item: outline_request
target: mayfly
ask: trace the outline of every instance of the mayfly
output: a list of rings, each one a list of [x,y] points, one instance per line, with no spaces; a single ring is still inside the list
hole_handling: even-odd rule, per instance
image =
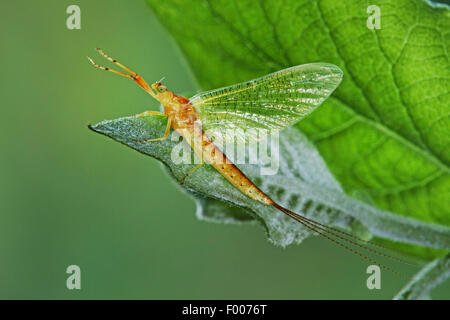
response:
[[[313,63],[291,67],[250,81],[198,94],[190,99],[173,93],[160,81],[149,86],[142,77],[106,54],[102,50],[96,49],[101,55],[127,72],[126,73],[98,65],[88,56],[89,61],[96,67],[131,79],[162,105],[164,112],[147,111],[135,116],[137,117],[155,115],[167,117],[167,123],[164,135],[158,138],[138,141],[145,143],[160,141],[168,138],[171,128],[180,133],[190,145],[194,152],[203,161],[186,174],[182,181],[206,162],[212,166],[235,187],[246,196],[265,205],[274,207],[312,231],[326,238],[371,262],[377,264],[375,260],[346,245],[343,241],[374,253],[397,260],[401,260],[383,253],[368,246],[377,246],[338,229],[330,227],[298,214],[280,205],[258,187],[234,164],[226,156],[204,132],[226,137],[227,129],[252,127],[258,129],[279,130],[292,125],[299,121],[319,106],[338,87],[343,77],[342,69],[332,64],[324,63]],[[255,136],[244,137],[250,142],[256,140]],[[368,247],[359,243],[363,241]],[[388,267],[382,266],[387,269],[396,272]],[[201,121],[201,126],[195,125]]]

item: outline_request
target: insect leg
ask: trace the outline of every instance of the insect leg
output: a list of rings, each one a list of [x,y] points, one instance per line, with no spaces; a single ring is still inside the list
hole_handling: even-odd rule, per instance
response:
[[[164,136],[159,138],[144,140],[135,140],[136,142],[147,143],[145,142],[150,142],[159,141],[167,139],[170,132],[172,117],[168,117],[168,119],[165,131]],[[149,114],[153,113],[151,112],[153,111],[148,111]],[[136,115],[139,116],[141,115]],[[145,115],[145,112],[144,113]]]
[[[151,115],[166,116],[166,114],[162,112],[154,111],[146,111],[144,112],[136,115],[133,117],[137,118],[142,116]]]
[[[180,184],[183,185],[186,178],[193,173],[198,169],[204,164],[204,163],[203,159],[201,163],[197,165],[186,174],[181,180]]]

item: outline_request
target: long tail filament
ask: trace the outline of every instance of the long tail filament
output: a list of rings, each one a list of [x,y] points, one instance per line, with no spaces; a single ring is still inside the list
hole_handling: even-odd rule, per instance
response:
[[[370,243],[351,234],[325,225],[297,214],[275,203],[272,205],[293,219],[300,223],[311,231],[333,242],[355,254],[372,263],[376,264],[385,269],[397,275],[403,276],[404,275],[393,269],[354,249],[345,244],[345,242],[370,252],[396,261],[410,265],[415,265],[415,264],[393,256],[372,248],[370,247],[376,247],[389,250],[389,249],[377,244]],[[365,245],[361,244],[355,241],[359,241],[365,243]],[[353,239],[345,238],[349,237]]]

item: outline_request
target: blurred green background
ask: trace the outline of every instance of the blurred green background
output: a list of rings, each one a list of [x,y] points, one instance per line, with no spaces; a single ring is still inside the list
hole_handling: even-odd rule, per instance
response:
[[[142,299],[390,299],[407,280],[391,274],[382,273],[382,290],[367,290],[367,262],[324,240],[317,238],[307,240],[302,245],[281,249],[268,243],[263,228],[251,226],[220,225],[197,221],[194,202],[167,174],[158,162],[88,130],[87,124],[134,114],[157,108],[156,103],[131,81],[96,70],[86,61],[86,54],[94,57],[97,62],[106,63],[93,49],[99,47],[152,82],[165,76],[167,85],[176,92],[199,90],[180,51],[143,1],[108,0],[86,1],[46,1],[5,1],[0,4],[2,18],[0,22],[2,74],[0,87],[2,99],[0,176],[0,298],[43,299],[113,298]],[[81,30],[67,30],[66,25],[66,7],[75,3],[81,7]],[[80,265],[82,290],[67,290],[66,285],[66,267],[73,264]],[[449,285],[445,284],[433,292],[433,298],[449,298]],[[416,269],[395,267],[411,276]]]

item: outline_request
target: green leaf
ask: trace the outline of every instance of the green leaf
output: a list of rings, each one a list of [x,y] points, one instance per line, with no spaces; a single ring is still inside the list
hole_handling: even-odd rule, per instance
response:
[[[327,169],[316,149],[299,131],[290,128],[284,130],[280,138],[280,168],[276,175],[260,175],[260,167],[253,165],[239,165],[245,174],[276,201],[315,220],[328,225],[332,224],[350,228],[358,221],[363,222],[368,231],[378,236],[441,249],[450,247],[449,229],[411,219],[401,218],[363,203],[344,194],[340,186]],[[259,220],[267,230],[270,240],[278,245],[285,246],[294,242],[299,243],[310,234],[309,230],[303,227],[272,207],[264,205],[249,198],[235,188],[211,166],[205,165],[185,180],[184,186],[199,197],[215,200],[198,200],[204,207],[199,209],[197,216],[208,221],[221,219],[226,222],[249,221],[242,211],[224,207],[223,202],[244,208],[246,212]],[[89,127],[94,131],[105,135],[142,153],[156,158],[163,162],[177,181],[181,181],[187,172],[193,168],[195,164],[176,164],[172,159],[172,153],[185,149],[193,159],[193,152],[184,140],[179,141],[178,134],[164,141],[143,143],[136,141],[161,137],[164,133],[167,118],[156,116],[145,116],[143,117],[127,117],[114,120],[104,121]],[[212,212],[204,213],[211,208]]]
[[[439,284],[445,281],[450,275],[450,255],[435,260],[426,265],[421,271],[414,276],[411,280],[394,298],[394,300],[408,300],[429,299],[428,293],[435,287]]]
[[[374,234],[385,238],[437,248],[449,249],[450,204],[448,200],[450,184],[448,147],[450,143],[449,126],[450,85],[449,70],[450,14],[447,6],[434,6],[423,0],[357,1],[313,0],[200,0],[193,2],[177,0],[147,0],[152,9],[176,40],[185,54],[203,90],[210,89],[251,79],[289,66],[313,62],[324,62],[336,64],[344,71],[344,80],[333,96],[314,112],[282,137],[290,148],[302,153],[313,152],[321,162],[323,170],[309,171],[316,181],[302,181],[316,186],[307,190],[300,185],[290,193],[300,195],[301,200],[311,198],[310,207],[321,207],[338,211],[343,216],[357,219]],[[381,29],[368,29],[366,23],[369,16],[367,9],[369,5],[377,5],[381,11]],[[289,141],[290,137],[311,142],[308,151]],[[320,180],[337,194],[319,194],[321,189],[315,184]],[[242,200],[233,200],[225,193],[216,195],[243,206]],[[423,250],[408,246],[408,252],[422,255]],[[408,224],[421,225],[419,229],[403,230]],[[284,183],[275,184],[274,191],[285,188]],[[296,169],[288,169],[285,175],[296,175]],[[358,203],[358,209],[347,204]],[[306,165],[304,170],[314,170]],[[255,209],[253,205],[244,206]]]

